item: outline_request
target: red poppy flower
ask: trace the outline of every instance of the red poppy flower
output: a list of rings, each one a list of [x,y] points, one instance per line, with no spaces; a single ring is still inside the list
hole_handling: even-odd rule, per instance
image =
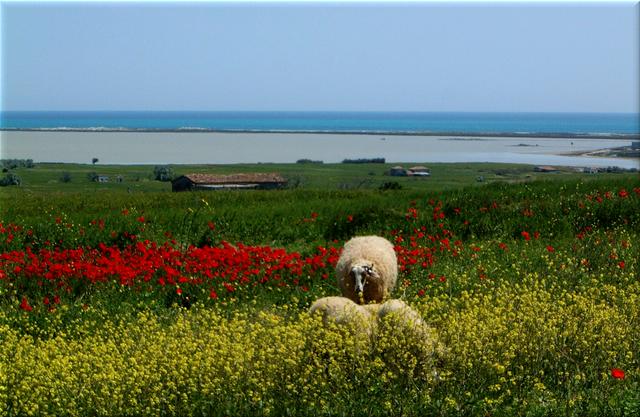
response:
[[[624,379],[625,377],[625,372],[621,369],[617,368],[613,368],[611,371],[611,376],[616,379]]]
[[[29,305],[26,297],[23,297],[20,306],[20,308],[25,311],[29,312],[33,310],[32,306]]]
[[[529,241],[530,239],[530,234],[528,232],[524,231],[523,232],[522,230],[521,235],[526,241]]]

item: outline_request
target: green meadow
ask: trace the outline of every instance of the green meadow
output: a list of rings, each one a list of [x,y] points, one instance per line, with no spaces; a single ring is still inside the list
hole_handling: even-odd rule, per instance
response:
[[[391,177],[387,175],[389,169],[398,164],[276,164],[265,163],[259,164],[209,165],[168,165],[176,175],[195,173],[228,174],[250,172],[278,172],[290,181],[290,188],[321,190],[344,189],[374,189],[388,181],[396,181],[406,189],[426,191],[438,191],[495,182],[504,183],[531,181],[546,179],[588,179],[613,177],[618,178],[621,174],[608,174],[586,175],[567,168],[558,173],[539,173],[533,171],[533,166],[513,164],[485,163],[437,163],[427,164],[432,174],[431,178],[403,177]],[[20,189],[31,192],[64,192],[83,191],[102,192],[110,190],[150,192],[155,191],[171,191],[170,183],[163,183],[153,180],[153,165],[124,165],[40,163],[33,168],[19,168],[13,171],[24,181]],[[91,173],[110,176],[110,183],[92,183],[87,176]],[[62,182],[63,173],[68,173],[70,182]],[[401,165],[406,168],[423,163],[406,163]],[[484,178],[485,183],[477,182],[480,176]],[[118,176],[122,177],[121,184],[116,181]]]

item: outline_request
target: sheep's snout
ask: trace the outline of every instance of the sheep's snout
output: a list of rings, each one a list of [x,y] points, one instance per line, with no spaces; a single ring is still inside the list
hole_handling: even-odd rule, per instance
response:
[[[365,287],[370,279],[377,279],[377,274],[373,266],[369,264],[355,264],[351,269],[350,276],[353,280],[353,286],[355,294],[357,298],[355,301],[360,304],[365,304],[365,299],[364,295]]]
[[[351,270],[351,275],[354,280],[354,286],[356,294],[360,294],[363,293],[367,278],[372,272],[372,268],[367,265],[354,265]]]

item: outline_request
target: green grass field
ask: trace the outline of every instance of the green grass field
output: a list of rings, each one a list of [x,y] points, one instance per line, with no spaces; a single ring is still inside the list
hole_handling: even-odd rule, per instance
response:
[[[290,181],[292,187],[321,190],[340,189],[374,189],[389,181],[397,181],[405,188],[426,191],[437,191],[475,185],[483,185],[476,180],[482,175],[486,183],[500,182],[504,183],[531,181],[543,179],[565,179],[590,178],[590,176],[576,173],[568,168],[559,173],[538,173],[533,171],[533,166],[510,164],[486,163],[439,163],[429,164],[432,174],[431,178],[390,177],[386,174],[394,164],[248,164],[226,165],[182,165],[170,166],[176,175],[195,173],[228,174],[242,172],[278,172]],[[155,191],[170,191],[170,184],[153,181],[153,165],[54,164],[50,163],[41,163],[32,168],[19,168],[14,171],[20,176],[23,182],[22,190],[34,191],[59,192],[82,191],[102,192],[106,190]],[[86,175],[92,172],[110,177],[111,182],[101,184],[90,182]],[[61,181],[64,172],[69,174],[71,180],[67,184]],[[599,174],[591,177],[619,176],[621,174]],[[115,180],[118,175],[124,180],[119,184]],[[420,164],[406,163],[405,168]]]
[[[170,185],[152,180],[153,166],[39,164],[33,169],[16,169],[24,184],[0,190],[0,416],[37,415],[253,415],[633,416],[640,414],[640,182],[636,174],[533,173],[532,167],[497,164],[430,164],[432,176],[426,179],[385,177],[386,165],[295,165],[173,166],[174,172],[279,172],[292,180],[296,188],[272,191],[170,192]],[[354,235],[379,234],[394,243],[399,265],[398,285],[391,297],[401,299],[418,312],[430,330],[418,330],[399,317],[380,320],[369,335],[355,325],[326,325],[305,311],[319,297],[339,294],[333,271],[343,243]],[[123,183],[96,184],[86,178],[88,172],[123,177]],[[380,184],[397,180],[403,189],[380,191]],[[70,173],[71,183],[59,182],[62,172]]]

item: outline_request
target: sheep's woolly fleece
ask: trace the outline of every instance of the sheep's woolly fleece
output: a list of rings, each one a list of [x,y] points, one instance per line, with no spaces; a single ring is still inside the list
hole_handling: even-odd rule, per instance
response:
[[[318,313],[322,314],[323,320],[326,324],[330,320],[334,321],[339,324],[344,324],[353,321],[354,317],[358,317],[367,318],[371,315],[369,311],[362,306],[358,305],[348,298],[337,296],[328,296],[316,300],[311,306],[309,310],[310,314]]]
[[[396,284],[398,271],[396,254],[393,245],[387,240],[378,236],[363,236],[353,238],[346,243],[336,266],[336,274],[339,287],[343,296],[359,304],[366,304],[374,302],[381,302],[390,295]],[[364,285],[362,289],[362,299],[358,294],[356,287],[356,278],[358,274],[362,277]]]
[[[310,315],[321,314],[325,326],[331,322],[341,325],[352,326],[353,331],[369,337],[373,336],[378,326],[391,327],[407,335],[412,335],[419,340],[428,340],[433,339],[433,333],[429,326],[425,323],[419,313],[414,310],[401,300],[389,300],[382,304],[359,305],[347,298],[336,296],[330,296],[316,300],[309,309]]]

